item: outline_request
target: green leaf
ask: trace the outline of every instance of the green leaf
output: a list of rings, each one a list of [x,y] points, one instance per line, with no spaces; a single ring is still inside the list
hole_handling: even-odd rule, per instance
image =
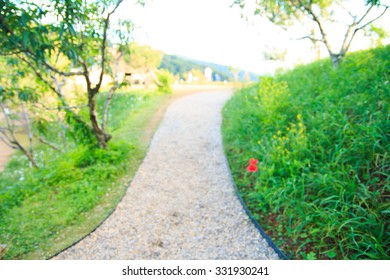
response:
[[[317,260],[316,256],[314,252],[311,252],[307,254],[306,257],[307,260]]]
[[[30,92],[26,91],[27,90],[23,90],[19,92],[18,95],[19,99],[22,101],[28,101],[30,97]]]
[[[69,31],[72,36],[76,36],[76,32],[75,29],[74,29],[72,24],[69,23],[67,24],[68,28]]]
[[[23,45],[26,49],[28,46],[29,32],[25,31],[23,33]]]
[[[59,40],[61,40],[63,36],[64,31],[65,29],[64,24],[65,23],[61,22],[60,27],[59,36]]]
[[[334,259],[337,255],[338,254],[333,251],[331,251],[327,253],[327,255],[330,259]]]

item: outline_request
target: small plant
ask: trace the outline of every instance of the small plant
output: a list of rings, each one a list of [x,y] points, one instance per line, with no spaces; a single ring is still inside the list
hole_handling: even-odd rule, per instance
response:
[[[162,93],[172,93],[173,91],[172,86],[175,80],[175,77],[169,71],[164,69],[160,69],[157,73],[157,79],[156,84],[158,88],[158,91]]]

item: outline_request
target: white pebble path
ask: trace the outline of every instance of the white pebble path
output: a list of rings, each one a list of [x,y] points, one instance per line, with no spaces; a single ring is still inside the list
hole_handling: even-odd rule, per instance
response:
[[[160,125],[153,138],[148,153],[126,193],[114,212],[98,229],[76,244],[55,257],[55,259],[97,259],[101,260],[112,259],[118,260],[145,259],[178,259],[182,260],[207,259],[279,259],[276,254],[263,238],[245,213],[236,195],[223,150],[221,131],[221,112],[223,105],[233,93],[228,90],[217,92],[196,93],[179,99],[170,105]]]

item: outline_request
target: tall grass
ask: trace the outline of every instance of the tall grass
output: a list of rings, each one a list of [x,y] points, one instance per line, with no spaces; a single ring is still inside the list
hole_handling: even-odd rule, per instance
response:
[[[317,259],[390,259],[390,253],[390,153],[390,45],[383,48],[355,53],[348,56],[338,69],[333,69],[330,60],[323,60],[280,74],[273,78],[262,78],[258,85],[238,92],[224,108],[223,130],[225,147],[235,180],[248,206],[273,239],[291,258]],[[257,158],[259,162],[259,172],[249,174],[245,168],[249,158]]]

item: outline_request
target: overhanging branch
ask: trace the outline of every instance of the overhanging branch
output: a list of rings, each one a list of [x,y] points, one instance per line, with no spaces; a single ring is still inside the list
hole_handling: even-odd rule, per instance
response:
[[[108,13],[107,16],[104,21],[103,34],[103,39],[101,49],[101,71],[99,76],[99,80],[97,84],[92,91],[93,91],[93,94],[96,94],[99,90],[101,86],[103,79],[105,69],[106,57],[107,39],[110,19],[111,15],[115,13],[115,12],[123,1],[124,0],[119,0],[113,10]]]

